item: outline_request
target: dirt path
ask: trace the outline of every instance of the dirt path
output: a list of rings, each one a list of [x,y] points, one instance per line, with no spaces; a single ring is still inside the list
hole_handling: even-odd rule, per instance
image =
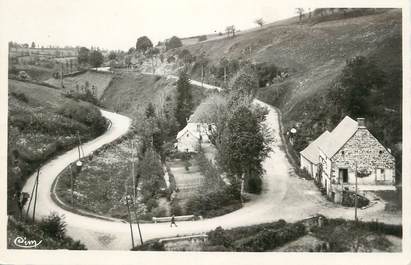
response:
[[[289,221],[295,221],[317,213],[330,217],[341,217],[349,219],[354,218],[354,210],[335,205],[326,201],[312,182],[300,179],[293,174],[293,170],[281,146],[282,142],[279,133],[279,120],[278,113],[275,109],[256,99],[255,103],[268,107],[269,111],[266,121],[276,140],[273,146],[273,150],[263,164],[266,173],[263,179],[263,193],[245,204],[243,208],[223,216],[199,221],[180,222],[176,228],[170,228],[168,223],[152,224],[140,224],[144,240],[188,234],[206,232],[220,226],[227,228],[256,224],[282,219]],[[38,201],[37,216],[47,215],[52,211],[65,215],[68,235],[77,240],[81,240],[90,249],[126,250],[131,248],[130,232],[128,224],[97,219],[83,216],[61,209],[50,198],[50,188],[55,178],[66,166],[77,159],[76,148],[58,157],[42,167],[40,176],[39,195]],[[118,114],[103,111],[103,115],[112,121],[112,127],[103,135],[83,145],[86,155],[104,144],[110,142],[126,133],[131,123],[130,119]],[[384,204],[378,202],[375,206],[359,211],[359,217],[364,220],[369,220],[377,218],[381,221],[393,223],[401,223],[400,216],[383,215]],[[34,174],[27,182],[24,188],[26,192],[31,189],[34,179]],[[138,243],[137,225],[134,225],[135,239]]]

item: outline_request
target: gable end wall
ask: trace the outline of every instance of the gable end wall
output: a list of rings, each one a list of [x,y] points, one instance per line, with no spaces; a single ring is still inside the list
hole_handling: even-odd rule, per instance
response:
[[[372,184],[388,184],[392,185],[394,180],[395,160],[393,156],[367,129],[359,128],[355,133],[345,144],[332,158],[332,175],[335,180],[338,181],[338,168],[347,168],[349,175],[349,184],[355,184],[355,167],[357,161],[357,169],[366,169],[372,172],[370,176],[363,178],[358,178],[358,183],[367,185]],[[376,179],[377,169],[384,169],[385,181],[383,182],[376,183]]]

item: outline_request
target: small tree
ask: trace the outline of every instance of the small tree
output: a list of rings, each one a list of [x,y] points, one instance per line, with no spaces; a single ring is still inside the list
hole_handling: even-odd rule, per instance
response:
[[[296,8],[296,12],[299,16],[299,22],[301,22],[304,15],[304,9],[302,8]]]
[[[264,18],[259,18],[254,21],[254,22],[261,27],[263,27],[263,26],[265,23],[263,19]]]
[[[35,42],[32,42],[31,47],[33,49],[37,48],[36,47],[36,46]]]
[[[150,39],[146,36],[142,36],[137,39],[136,46],[136,50],[141,52],[144,53],[149,50],[149,49],[153,47],[153,45]]]

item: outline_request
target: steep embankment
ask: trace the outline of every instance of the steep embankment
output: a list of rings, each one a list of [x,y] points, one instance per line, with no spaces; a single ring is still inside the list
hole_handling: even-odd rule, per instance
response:
[[[300,23],[294,19],[268,25],[259,30],[246,32],[235,37],[203,42],[183,47],[179,50],[187,49],[194,55],[204,54],[208,61],[205,73],[207,82],[214,82],[213,67],[221,67],[220,60],[224,57],[237,62],[248,60],[255,64],[264,63],[273,64],[280,70],[289,73],[285,79],[277,80],[265,87],[259,89],[258,96],[261,100],[278,107],[282,110],[286,129],[296,125],[301,137],[296,151],[299,151],[326,129],[332,129],[341,118],[331,114],[331,109],[335,107],[327,96],[328,91],[333,90],[346,64],[346,60],[356,56],[363,56],[377,65],[385,74],[386,83],[378,90],[372,90],[367,102],[370,112],[366,117],[371,132],[393,151],[397,157],[397,161],[401,161],[401,102],[402,80],[402,17],[400,9],[386,9],[384,10],[358,10],[345,16],[341,13],[329,14],[323,17],[306,18]],[[201,74],[201,67],[193,67],[193,76],[198,79]],[[229,77],[233,74],[228,72]]]

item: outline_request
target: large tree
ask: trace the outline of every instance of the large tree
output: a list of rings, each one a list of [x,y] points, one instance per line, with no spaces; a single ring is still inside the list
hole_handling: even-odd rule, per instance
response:
[[[262,165],[263,160],[266,158],[271,149],[270,145],[272,141],[269,131],[263,122],[267,114],[267,110],[256,106],[241,104],[242,105],[231,104],[230,110],[225,122],[225,127],[222,132],[220,142],[218,146],[218,161],[220,165],[231,179],[232,183],[241,183],[245,190],[257,193],[261,191],[261,178],[264,171]]]
[[[185,127],[187,123],[187,120],[190,116],[193,106],[192,92],[191,89],[190,79],[188,75],[185,71],[182,71],[177,82],[176,108],[175,113],[176,120],[177,120],[181,129]]]
[[[136,46],[136,50],[144,53],[149,50],[149,49],[153,47],[153,45],[150,39],[146,36],[142,36],[137,39]]]
[[[93,67],[98,67],[102,64],[104,59],[102,54],[101,52],[97,50],[94,50],[89,53],[89,64]]]

